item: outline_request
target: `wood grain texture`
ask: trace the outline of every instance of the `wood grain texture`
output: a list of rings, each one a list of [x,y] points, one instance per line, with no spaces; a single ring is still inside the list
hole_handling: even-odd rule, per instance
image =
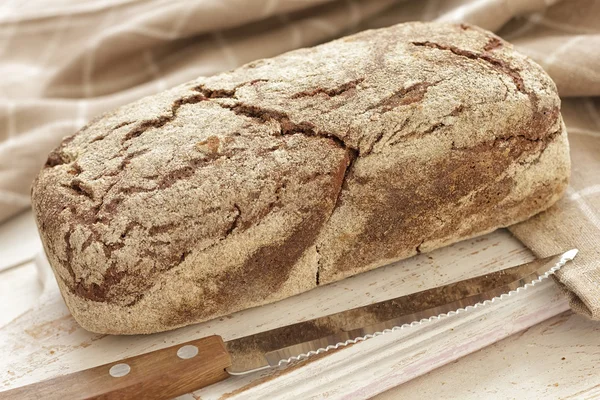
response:
[[[49,400],[88,399],[125,399],[132,398],[155,399],[168,399],[209,385],[229,377],[225,369],[232,364],[221,337],[214,335],[208,337],[160,350],[73,373],[1,393],[0,397],[6,400],[16,400],[42,398]],[[190,346],[197,348],[197,354],[189,358],[180,358],[177,351],[184,346]],[[126,370],[122,377],[111,372],[113,367]]]
[[[382,394],[373,400],[463,399],[461,400],[522,398],[533,399],[600,399],[600,374],[598,368],[600,357],[600,324],[570,312],[566,312],[463,358]]]

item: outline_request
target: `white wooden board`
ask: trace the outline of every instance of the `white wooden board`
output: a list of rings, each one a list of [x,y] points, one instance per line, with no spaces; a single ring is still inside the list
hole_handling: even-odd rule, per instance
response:
[[[12,268],[32,259],[42,248],[41,242],[37,233],[37,229],[31,212],[26,212],[15,216],[3,223],[0,232],[0,272]]]
[[[121,337],[92,334],[80,328],[68,313],[51,274],[38,301],[34,307],[0,329],[0,391],[142,353],[212,334],[220,334],[225,340],[442,285],[531,260],[533,255],[506,231],[501,230],[480,238],[463,242],[296,296],[274,304],[237,313],[225,318],[155,335]],[[292,398],[302,397],[363,398],[373,395],[528,327],[568,309],[551,281],[505,303],[482,309],[473,314],[364,342],[270,377],[259,375],[231,379],[197,392],[204,399],[218,398],[224,395],[272,398],[275,394]],[[0,293],[0,301],[10,301],[11,293]]]
[[[588,400],[600,399],[600,323],[568,311],[550,319],[445,366],[385,392],[373,400],[388,400],[459,399],[463,400],[550,399]]]

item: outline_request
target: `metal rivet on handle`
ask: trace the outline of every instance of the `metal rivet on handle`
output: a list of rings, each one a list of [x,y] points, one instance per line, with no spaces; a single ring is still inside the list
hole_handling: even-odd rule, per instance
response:
[[[121,363],[112,366],[109,371],[109,373],[111,376],[116,378],[125,376],[129,373],[131,369],[129,365],[125,363]]]
[[[178,349],[177,354],[179,358],[184,359],[189,359],[195,357],[198,353],[198,349],[196,346],[192,345],[185,345]]]

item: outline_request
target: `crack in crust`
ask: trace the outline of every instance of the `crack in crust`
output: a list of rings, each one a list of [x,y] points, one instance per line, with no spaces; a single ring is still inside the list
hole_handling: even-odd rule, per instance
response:
[[[526,90],[524,82],[520,74],[520,70],[512,67],[506,62],[488,54],[482,53],[477,53],[472,51],[461,49],[455,46],[449,45],[444,45],[428,41],[421,42],[412,42],[413,45],[423,47],[427,47],[436,49],[449,51],[456,55],[475,60],[481,60],[485,62],[494,69],[507,75],[512,79],[518,91],[529,96],[531,93]]]
[[[333,134],[317,131],[313,123],[306,122],[294,123],[287,114],[279,111],[267,109],[242,103],[238,103],[228,108],[238,115],[243,115],[247,117],[258,121],[264,123],[270,120],[276,121],[280,127],[279,135],[284,135],[301,134],[313,137],[318,136],[329,138],[338,146],[346,151],[347,162],[344,169],[341,186],[336,196],[335,204],[330,214],[321,226],[321,231],[338,207],[343,190],[346,186],[347,178],[351,174],[354,162],[359,156],[359,150],[346,144],[343,140]],[[316,286],[320,285],[320,263],[318,258],[317,265],[317,269],[315,275]],[[315,235],[311,244],[318,237]],[[318,254],[318,247],[316,251]]]
[[[435,82],[419,82],[407,87],[399,89],[389,96],[367,109],[368,110],[377,109],[381,109],[383,113],[390,111],[398,107],[399,106],[408,105],[422,101],[426,94],[429,87],[435,86],[444,80],[439,80]]]
[[[317,88],[312,90],[308,90],[296,93],[291,96],[292,99],[296,99],[304,97],[310,97],[315,96],[321,94],[325,94],[329,98],[341,95],[353,89],[356,89],[357,86],[365,80],[365,78],[358,78],[345,83],[333,88]]]
[[[76,134],[74,134],[62,140],[62,141],[58,147],[49,153],[47,160],[43,168],[51,168],[68,163],[75,161],[69,156],[65,154],[63,150],[68,144],[74,140]]]
[[[503,43],[502,42],[499,38],[495,37],[491,37],[487,44],[485,45],[483,49],[487,52],[503,47]]]
[[[144,121],[130,131],[122,138],[121,143],[124,144],[137,137],[138,137],[151,128],[159,128],[172,121],[176,118],[178,110],[184,105],[189,104],[194,104],[208,99],[203,94],[199,94],[177,99],[173,104],[171,110],[171,114],[167,116],[161,116],[155,119]],[[125,151],[128,147],[126,145]]]
[[[233,221],[230,227],[226,230],[225,235],[225,237],[229,236],[238,226],[242,216],[242,213],[239,206],[236,204],[234,204],[233,207],[236,213]]]
[[[270,81],[267,79],[256,79],[246,82],[236,85],[233,89],[210,89],[203,85],[196,86],[193,90],[194,90],[202,94],[205,98],[209,99],[222,98],[236,98],[236,94],[238,89],[244,86],[251,85],[256,85],[257,83],[268,82]]]
[[[498,146],[499,143],[513,140],[529,142],[530,143],[543,143],[544,145],[542,152],[544,151],[548,144],[554,140],[556,136],[561,133],[562,129],[559,127],[558,129],[543,137],[539,138],[532,138],[526,135],[522,134],[499,136],[495,137],[492,141],[488,142],[482,142],[481,145],[488,145],[492,147]],[[453,142],[451,150],[456,151],[467,150],[472,149],[472,146],[464,147],[456,147]]]

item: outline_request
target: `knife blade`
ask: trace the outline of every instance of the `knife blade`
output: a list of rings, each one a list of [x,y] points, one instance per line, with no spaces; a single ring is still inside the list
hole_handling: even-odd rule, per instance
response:
[[[232,375],[241,375],[284,365],[318,354],[369,339],[376,336],[460,313],[498,301],[536,284],[545,279],[575,257],[577,250],[573,249],[564,253],[540,259],[524,264],[431,289],[326,316],[229,341],[225,345],[232,358],[232,366],[226,370]]]
[[[337,349],[382,335],[449,317],[500,301],[546,279],[575,257],[577,250],[572,250],[510,268],[431,289],[318,318],[223,342],[222,338],[215,335],[51,379],[30,385],[0,393],[0,397],[8,399],[39,398],[66,400],[70,398],[101,398],[105,399],[137,397],[152,399],[170,398],[196,390],[234,375],[243,375],[271,368],[280,368],[318,354]]]

